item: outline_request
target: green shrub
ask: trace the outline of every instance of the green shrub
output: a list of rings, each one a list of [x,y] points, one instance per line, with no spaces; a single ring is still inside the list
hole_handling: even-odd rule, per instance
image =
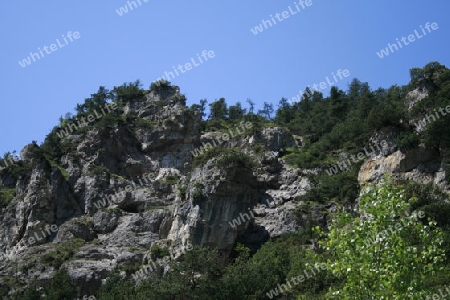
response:
[[[84,240],[76,238],[72,241],[68,242],[64,242],[56,245],[56,249],[53,250],[45,254],[41,257],[41,262],[49,265],[55,267],[53,268],[59,269],[63,263],[72,257],[85,242]]]
[[[151,91],[154,91],[163,89],[172,85],[171,84],[168,80],[162,79],[151,83],[150,88]]]
[[[194,158],[193,166],[196,167],[203,165],[208,161],[214,157],[218,157],[217,165],[223,168],[227,168],[231,166],[241,167],[242,168],[251,169],[256,168],[257,164],[251,156],[247,154],[236,148],[232,148],[214,147],[207,150],[203,153]]]
[[[32,167],[33,169],[33,164],[31,163],[27,163],[23,161],[16,161],[15,163],[1,170],[0,171],[0,175],[7,174],[8,174],[12,177],[15,182],[20,178],[23,177],[27,177],[31,175]]]
[[[194,189],[192,195],[193,200],[197,202],[202,200],[206,197],[205,196],[203,189],[204,187],[202,183],[196,182],[194,186]]]
[[[65,169],[54,161],[53,160],[49,160],[50,163],[53,168],[57,168],[61,173],[64,179],[64,180],[69,181],[69,176],[67,170]]]
[[[235,148],[227,148],[222,152],[217,164],[220,167],[226,168],[231,166],[235,166],[247,169],[252,170],[258,165],[251,156]]]
[[[137,126],[146,129],[150,129],[155,127],[156,124],[157,126],[157,122],[152,121],[142,118],[138,118],[136,121]]]
[[[169,175],[167,176],[166,176],[162,182],[163,183],[171,185],[177,184],[179,181],[179,177],[174,175]]]
[[[16,195],[16,191],[15,188],[0,187],[0,206],[7,206]]]
[[[402,151],[405,151],[410,150],[415,148],[419,145],[420,139],[418,135],[413,132],[401,132],[398,137],[397,140],[397,144],[398,148]]]
[[[186,198],[187,190],[187,186],[178,184],[177,186],[179,195],[181,199],[185,199]]]
[[[110,172],[112,171],[107,168],[103,166],[99,165],[92,165],[89,167],[89,171],[93,174],[96,175],[101,175],[105,173],[109,176],[113,173]]]
[[[119,101],[124,103],[129,101],[133,99],[140,98],[144,95],[144,91],[141,88],[141,84],[139,79],[134,82],[125,83],[122,85],[114,88],[112,92],[114,101]]]
[[[261,154],[265,152],[266,150],[265,146],[261,143],[255,143],[252,147],[253,151],[257,154]]]
[[[170,252],[168,248],[164,247],[162,247],[156,244],[157,245],[153,245],[150,250],[150,256],[153,261],[155,261],[158,259],[165,258],[163,257],[170,256]]]

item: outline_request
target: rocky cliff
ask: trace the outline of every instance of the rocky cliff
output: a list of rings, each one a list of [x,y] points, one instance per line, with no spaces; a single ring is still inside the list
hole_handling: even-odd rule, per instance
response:
[[[80,289],[80,295],[93,295],[113,270],[125,270],[128,265],[142,266],[148,262],[148,250],[156,245],[169,248],[174,259],[182,256],[187,244],[217,248],[225,261],[238,241],[255,250],[268,239],[306,226],[306,216],[294,217],[294,210],[302,204],[298,199],[312,187],[307,175],[321,170],[305,170],[289,166],[281,158],[280,152],[289,147],[301,147],[290,133],[279,127],[257,128],[248,122],[227,130],[201,131],[201,114],[186,107],[186,100],[177,87],[167,87],[147,92],[144,96],[132,98],[123,105],[116,117],[121,121],[105,127],[91,126],[62,138],[69,151],[56,161],[39,154],[39,146],[31,144],[23,148],[17,165],[23,167],[19,177],[7,171],[1,173],[0,184],[15,191],[14,196],[1,210],[0,252],[0,287],[10,277],[26,282],[51,278],[63,266]],[[389,141],[389,149],[365,160],[358,177],[360,184],[377,181],[388,172],[403,180],[410,179],[424,183],[433,182],[448,190],[445,180],[445,173],[438,153],[420,147],[404,154],[395,147],[395,134],[387,128],[373,135],[372,142],[378,145],[382,139]],[[331,204],[314,209],[314,222],[323,223],[326,218],[319,211],[335,209]],[[206,155],[204,149],[218,144],[229,151]]]
[[[287,166],[278,156],[280,149],[299,146],[293,137],[283,128],[252,128],[252,124],[245,124],[241,129],[230,128],[229,139],[220,141],[223,148],[238,149],[256,159],[257,165],[250,167],[245,164],[212,157],[200,164],[194,165],[195,151],[225,133],[216,131],[200,132],[201,115],[185,106],[185,98],[175,86],[146,93],[143,97],[133,98],[122,107],[119,117],[124,121],[106,128],[88,127],[65,137],[63,141],[73,149],[56,161],[38,155],[40,147],[33,143],[25,147],[17,164],[30,168],[15,181],[9,172],[3,172],[0,181],[2,185],[15,189],[15,196],[1,211],[0,250],[2,254],[0,271],[4,278],[11,276],[27,282],[49,278],[61,267],[66,268],[82,294],[94,294],[111,271],[129,263],[140,265],[145,262],[147,252],[154,244],[172,248],[174,258],[181,255],[186,244],[216,247],[226,258],[238,240],[255,249],[268,239],[299,228],[292,215],[298,203],[294,200],[309,188],[308,180],[297,169]],[[60,253],[68,254],[59,262]]]

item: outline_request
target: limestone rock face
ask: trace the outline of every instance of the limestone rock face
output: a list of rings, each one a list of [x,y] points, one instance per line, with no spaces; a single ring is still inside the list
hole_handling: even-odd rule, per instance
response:
[[[385,174],[390,174],[397,180],[403,181],[410,180],[425,184],[433,182],[445,190],[449,191],[449,187],[444,180],[445,176],[444,166],[438,152],[434,150],[419,147],[406,153],[404,153],[399,150],[389,155],[385,156],[380,155],[366,161],[361,167],[358,176],[358,182],[362,185],[372,182],[377,183],[383,178]]]
[[[411,91],[406,95],[406,99],[408,100],[408,110],[412,110],[411,109],[414,105],[422,100],[428,96],[428,91],[424,88],[417,88]]]
[[[83,295],[94,294],[113,270],[148,263],[149,250],[156,245],[170,248],[172,259],[177,259],[185,253],[187,244],[216,248],[226,260],[237,241],[255,250],[269,239],[313,224],[326,225],[326,215],[338,210],[333,204],[315,205],[306,208],[299,198],[312,188],[307,176],[320,173],[320,169],[309,170],[290,167],[280,157],[287,148],[299,147],[298,140],[281,127],[233,129],[229,139],[221,139],[219,147],[240,149],[239,158],[249,157],[257,164],[253,169],[236,159],[223,160],[221,156],[214,157],[201,155],[198,149],[208,143],[213,144],[224,132],[218,129],[201,133],[201,115],[185,106],[186,100],[177,87],[168,87],[128,101],[124,106],[118,123],[105,128],[89,127],[86,131],[68,136],[63,140],[69,151],[57,161],[38,156],[39,146],[31,143],[22,150],[20,164],[25,170],[18,180],[14,180],[12,174],[1,172],[0,183],[15,191],[15,197],[5,206],[0,206],[0,276],[0,288],[6,275],[28,282],[49,279],[61,268],[66,268]],[[384,128],[371,136],[370,144],[381,145],[384,140],[388,146],[376,152],[363,163],[358,176],[359,184],[377,182],[387,173],[399,180],[409,179],[424,183],[434,182],[448,191],[441,159],[438,152],[420,147],[406,153],[398,151],[395,143],[397,136],[395,128]],[[56,255],[70,251],[72,257],[58,263]]]
[[[0,232],[0,275],[15,276],[28,282],[51,278],[59,268],[66,268],[83,295],[93,294],[101,285],[112,270],[127,264],[139,265],[148,260],[148,251],[153,245],[169,246],[174,259],[182,255],[187,244],[216,247],[226,258],[237,241],[256,249],[269,238],[303,227],[294,217],[294,211],[301,203],[296,199],[310,188],[305,172],[289,167],[278,156],[282,149],[299,146],[293,136],[282,128],[247,128],[220,145],[225,148],[234,147],[251,156],[259,166],[254,171],[236,163],[221,164],[219,157],[213,157],[194,168],[193,150],[216,138],[218,131],[200,133],[201,115],[185,106],[186,100],[177,87],[169,87],[156,91],[151,91],[143,97],[129,100],[123,107],[122,122],[106,128],[90,127],[82,133],[75,133],[63,139],[71,150],[56,162],[37,155],[39,148],[36,144],[27,145],[21,153],[21,159],[30,169],[14,184],[10,174],[0,175],[0,183],[16,190],[15,196],[6,207],[1,208],[0,221],[3,228]],[[61,247],[73,251],[72,258],[58,266],[52,259]],[[4,277],[0,276],[0,285]]]

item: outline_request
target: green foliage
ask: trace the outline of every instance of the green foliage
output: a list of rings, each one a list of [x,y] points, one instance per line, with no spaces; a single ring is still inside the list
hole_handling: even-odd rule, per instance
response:
[[[11,159],[9,158],[11,154],[10,153],[6,153],[3,159],[4,160],[0,160],[0,176],[4,175],[8,175],[12,177],[15,183],[16,182],[22,177],[28,177],[30,174],[33,166],[32,163],[27,163],[21,160],[15,160],[18,158],[14,158],[13,163],[11,163]],[[8,163],[4,162],[8,160]]]
[[[212,119],[214,120],[209,120],[204,122],[203,125],[203,130],[208,131],[215,131],[228,130],[229,127],[230,129],[231,124],[222,119]]]
[[[268,120],[272,119],[271,118],[272,113],[274,112],[273,105],[272,103],[264,102],[264,106],[263,109],[258,111],[258,115],[262,117],[264,117]]]
[[[327,158],[326,154],[318,149],[318,148],[315,144],[314,146],[301,148],[293,147],[295,148],[287,148],[285,156],[282,156],[286,163],[292,166],[303,168],[313,168],[321,166],[322,164]]]
[[[158,259],[160,259],[170,255],[170,252],[168,248],[166,247],[162,247],[156,244],[157,245],[153,245],[150,250],[150,256],[153,261],[155,261]]]
[[[257,154],[261,154],[265,152],[266,150],[265,146],[261,143],[256,143],[252,145],[252,147],[253,151]]]
[[[178,176],[174,175],[170,175],[166,176],[162,182],[166,184],[173,185],[177,184],[180,180],[180,178]]]
[[[405,192],[400,188],[389,183],[385,183],[382,187],[370,187],[366,189],[360,201],[359,218],[354,218],[350,213],[340,213],[336,215],[329,229],[329,234],[319,243],[330,256],[327,265],[328,270],[343,282],[341,286],[333,286],[328,295],[330,298],[345,299],[422,299],[429,292],[423,281],[427,276],[431,276],[440,266],[444,260],[444,253],[441,247],[443,242],[443,234],[434,221],[430,221],[426,224],[421,223],[417,213],[408,213],[408,199],[405,199]]]
[[[161,79],[151,83],[150,88],[150,90],[155,91],[163,89],[171,86],[171,83],[168,81],[164,79]]]
[[[44,263],[54,267],[54,268],[59,269],[63,263],[69,259],[75,254],[79,247],[80,247],[86,242],[81,239],[75,239],[70,242],[65,242],[57,244],[55,249],[45,254],[41,257],[41,261]]]
[[[227,168],[231,166],[234,166],[247,169],[251,171],[258,165],[251,156],[247,154],[236,148],[225,148],[225,150],[221,151],[219,160],[216,162],[219,167]]]
[[[100,176],[101,175],[106,174],[110,176],[113,173],[109,169],[103,166],[99,165],[96,165],[94,164],[89,167],[89,170],[92,174]]]
[[[3,206],[7,206],[10,202],[15,196],[16,194],[16,192],[15,188],[0,187],[0,207]]]
[[[251,170],[255,168],[257,164],[251,156],[243,152],[237,148],[231,148],[215,147],[209,149],[203,153],[194,158],[193,164],[195,168],[196,167],[203,165],[208,161],[213,158],[218,158],[217,162],[217,166],[222,168],[237,167],[246,169]]]
[[[425,185],[421,184],[411,181],[410,181],[405,184],[405,196],[411,199],[410,205],[412,210],[420,210],[425,212],[427,216],[431,217],[432,219],[436,221],[439,226],[444,227],[448,227],[450,230],[449,208],[450,210],[449,197],[447,194],[431,183]]]
[[[310,177],[313,188],[308,191],[305,195],[300,197],[298,200],[303,201],[307,201],[319,203],[324,203],[335,202],[343,204],[353,204],[355,199],[357,198],[360,190],[357,178],[359,168],[354,166],[350,171],[337,173],[331,176],[324,174],[313,176]]]
[[[192,197],[194,201],[200,201],[205,198],[205,194],[203,190],[204,187],[202,183],[196,182],[194,186],[193,193],[192,192]]]
[[[244,116],[246,114],[246,110],[242,108],[242,106],[240,102],[237,102],[235,105],[231,106],[229,106],[228,110],[229,120],[233,121],[236,120],[241,120]]]
[[[207,99],[201,99],[200,102],[200,104],[194,104],[190,107],[190,111],[193,112],[198,111],[201,115],[201,116],[203,119],[206,115],[205,111],[207,102]]]
[[[225,119],[227,118],[228,109],[227,111],[227,105],[225,99],[226,98],[220,98],[220,99],[216,101],[209,104],[210,108],[210,117],[208,117],[212,120]]]
[[[54,161],[52,160],[49,161],[52,167],[58,169],[61,173],[64,178],[64,180],[69,181],[69,175],[66,169],[65,169]]]
[[[368,84],[354,78],[347,91],[331,88],[329,97],[324,98],[321,92],[306,90],[300,102],[291,103],[286,99],[281,99],[272,124],[267,121],[273,117],[273,106],[268,102],[254,115],[255,103],[248,99],[249,113],[239,102],[229,107],[223,97],[210,104],[211,113],[208,120],[201,123],[201,130],[226,132],[242,121],[251,122],[253,127],[243,134],[260,134],[264,127],[280,126],[303,139],[304,143],[301,148],[295,147],[287,149],[283,157],[288,163],[300,168],[316,168],[321,173],[310,177],[313,188],[297,200],[304,203],[295,214],[303,227],[298,232],[287,234],[266,243],[255,253],[241,244],[236,246],[231,263],[225,266],[218,264],[217,252],[204,249],[197,249],[180,260],[171,263],[171,271],[165,275],[153,274],[137,286],[130,276],[140,265],[130,261],[111,274],[99,294],[100,299],[264,299],[269,291],[308,270],[317,263],[327,262],[328,271],[324,271],[284,292],[284,298],[309,299],[321,299],[334,297],[333,292],[339,291],[338,299],[379,299],[382,294],[387,299],[419,297],[447,283],[450,264],[440,267],[443,261],[442,248],[450,255],[450,233],[448,196],[431,185],[424,186],[409,183],[402,189],[390,185],[372,189],[362,196],[357,218],[354,214],[338,214],[332,224],[330,234],[321,241],[322,249],[312,256],[310,248],[317,233],[312,230],[319,220],[312,215],[316,210],[323,218],[320,224],[329,217],[328,206],[331,202],[339,207],[354,207],[359,191],[357,177],[359,164],[353,164],[350,170],[329,176],[324,171],[326,166],[340,161],[342,152],[351,154],[361,150],[375,130],[389,128],[398,137],[397,144],[404,152],[424,142],[426,146],[438,149],[446,162],[450,161],[450,116],[443,116],[428,124],[424,131],[417,134],[407,124],[412,120],[422,119],[428,114],[433,114],[449,104],[450,90],[450,71],[437,63],[430,63],[423,68],[411,70],[411,84],[403,87],[393,86],[387,89],[371,90]],[[105,136],[109,136],[111,128],[136,124],[138,129],[150,129],[156,126],[154,122],[131,116],[121,116],[121,110],[126,102],[141,98],[145,93],[138,81],[117,87],[110,91],[103,87],[76,108],[76,117],[69,114],[60,119],[60,126],[64,127],[79,118],[100,110],[107,103],[114,101],[120,108],[92,124]],[[45,159],[69,178],[60,165],[62,156],[69,154],[75,156],[77,144],[72,139],[58,138],[55,128],[47,137],[43,145],[35,150],[33,163],[26,164],[20,161],[0,171],[0,175],[12,176],[15,182],[22,176],[28,176],[35,161]],[[238,182],[246,181],[257,163],[240,149],[215,147],[194,158],[194,165],[199,166],[216,157],[219,168],[237,167]],[[54,250],[42,256],[41,261],[58,268],[74,254],[83,241],[58,244]],[[72,292],[64,276],[59,276],[53,285],[45,291],[63,299]],[[408,113],[406,93],[416,88],[428,91],[430,96],[420,101]],[[0,202],[10,201],[14,195],[13,185],[0,188]],[[205,198],[205,188],[200,182],[191,189],[194,202]],[[37,299],[40,292],[36,283],[17,299]],[[442,227],[443,231],[437,230],[434,221],[418,220],[411,211],[420,210]],[[207,101],[203,100],[191,106],[190,111],[200,113],[204,118]],[[151,249],[152,259],[167,256],[167,249],[158,246]],[[110,170],[102,166],[92,166],[91,172],[114,177]],[[169,88],[170,82],[164,81],[150,86],[153,91]],[[179,183],[178,189],[181,197],[186,198],[187,187]],[[179,182],[177,177],[167,177],[164,182],[173,185]],[[265,151],[261,143],[252,148],[257,154]],[[20,284],[18,279],[6,279],[11,286]],[[399,230],[388,230],[397,223],[405,225]],[[82,127],[76,134],[85,134],[90,127]],[[173,99],[184,100],[184,95],[176,95]],[[444,169],[450,173],[449,165],[444,163]],[[166,100],[155,105],[166,106]],[[119,271],[125,271],[124,277],[119,276]],[[7,288],[0,291],[5,296]],[[148,209],[164,208],[156,206]],[[364,213],[372,215],[369,219]]]
[[[437,90],[436,78],[441,74],[447,70],[444,66],[437,62],[431,62],[425,65],[423,69],[419,68],[412,68],[410,71],[411,85],[423,87],[429,91],[433,94]]]
[[[105,284],[101,288],[98,295],[98,299],[107,300],[120,300],[136,299],[135,282],[131,279],[124,280],[121,276],[117,270],[116,270],[108,277]]]
[[[157,123],[153,121],[148,120],[143,118],[137,118],[136,121],[137,126],[138,126],[145,129],[150,129],[154,128]]]
[[[70,300],[76,297],[76,288],[66,269],[60,269],[55,275],[44,287],[44,294],[46,295],[45,299],[54,300]]]
[[[75,156],[76,154],[76,145],[67,139],[62,139],[58,137],[57,132],[61,128],[55,127],[46,137],[43,144],[41,145],[40,150],[36,153],[41,157],[46,157],[52,160],[59,160],[62,156],[66,155],[70,155]]]
[[[12,296],[12,299],[23,300],[33,300],[45,298],[51,300],[71,300],[77,298],[77,290],[72,279],[70,277],[66,269],[58,270],[50,280],[40,283],[35,281],[28,285],[27,289],[24,291],[20,291],[16,293]]]
[[[129,101],[133,99],[140,98],[144,95],[142,88],[142,85],[139,79],[134,82],[131,82],[122,84],[122,85],[117,87],[115,86],[112,91],[111,93],[111,97],[109,97],[115,101],[121,102],[123,103]]]
[[[397,144],[398,148],[404,152],[415,148],[419,145],[420,139],[418,135],[413,132],[401,132],[398,137],[397,140]]]
[[[186,197],[187,191],[187,187],[186,185],[178,184],[177,183],[178,193],[179,195],[182,200],[184,200]]]

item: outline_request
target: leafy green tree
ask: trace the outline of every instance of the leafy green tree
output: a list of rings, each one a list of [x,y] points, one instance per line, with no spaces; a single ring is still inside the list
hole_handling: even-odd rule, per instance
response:
[[[430,62],[422,68],[414,68],[410,69],[411,85],[414,86],[424,87],[429,93],[433,95],[435,93],[438,86],[438,81],[436,80],[440,75],[443,71],[444,73],[447,68],[444,66],[437,62]]]
[[[440,269],[440,265],[444,260],[444,253],[441,247],[443,240],[443,234],[434,221],[429,220],[422,222],[420,218],[423,212],[408,213],[409,203],[402,188],[394,185],[390,182],[386,182],[380,187],[368,187],[363,193],[360,201],[359,218],[355,218],[349,213],[340,213],[336,215],[330,227],[329,235],[319,243],[330,256],[326,267],[343,282],[341,286],[334,286],[327,295],[331,298],[342,299],[423,299],[428,292],[424,283],[425,278]]]
[[[107,279],[105,284],[101,288],[98,294],[98,299],[105,300],[119,300],[136,299],[135,296],[136,296],[135,283],[133,280],[129,279],[126,280],[120,276],[118,271],[116,270],[111,273]]]
[[[154,91],[158,90],[171,86],[171,82],[168,81],[164,79],[161,79],[151,83],[150,88],[150,90]]]
[[[249,113],[252,114],[254,113],[254,108],[255,104],[252,100],[248,98],[247,100],[246,100],[250,107],[249,109]]]
[[[337,88],[338,87],[332,86],[334,87],[331,87],[330,95],[330,99],[328,109],[328,115],[330,120],[333,120],[333,122],[338,122],[344,120],[346,115],[346,110],[345,93]]]
[[[207,99],[201,99],[200,102],[200,104],[196,104],[196,103],[191,106],[191,110],[200,112],[200,113],[203,119],[206,115],[205,111],[206,109]]]
[[[294,110],[287,99],[283,97],[279,102],[277,112],[276,110],[275,122],[277,122],[284,125],[291,123],[290,122],[294,117]]]
[[[272,119],[271,118],[271,114],[272,114],[274,110],[273,108],[273,104],[266,102],[264,102],[264,106],[262,110],[258,110],[258,115],[264,117],[268,120]]]
[[[168,274],[161,278],[153,276],[147,281],[142,284],[137,290],[137,297],[134,299],[218,299],[214,296],[214,291],[220,291],[217,287],[219,279],[222,275],[220,266],[218,262],[218,255],[217,251],[196,248],[185,253],[184,257],[178,262],[173,262],[170,264],[171,270]]]
[[[142,85],[139,79],[134,82],[125,83],[120,86],[116,87],[112,90],[111,97],[114,101],[120,101],[124,102],[129,101],[132,99],[142,97],[143,95]]]
[[[305,91],[302,96],[301,102],[300,104],[303,111],[307,113],[311,110],[311,105],[313,94],[310,88],[308,86],[305,90]]]
[[[220,99],[214,102],[209,104],[210,108],[210,114],[209,119],[213,120],[226,119],[227,117],[228,110],[227,109],[227,105],[225,99],[226,98],[220,98]]]
[[[234,105],[229,107],[228,111],[229,119],[230,120],[238,120],[242,119],[246,112],[246,110],[242,108],[242,106],[240,102],[238,102]]]
[[[84,103],[82,104],[77,104],[76,108],[75,109],[78,114],[82,114],[89,113],[102,108],[104,107],[107,101],[108,98],[109,100],[112,96],[111,92],[109,90],[102,86],[100,86],[97,92],[93,94],[92,93],[90,98],[86,98]],[[66,114],[66,119],[70,119],[70,115]]]

